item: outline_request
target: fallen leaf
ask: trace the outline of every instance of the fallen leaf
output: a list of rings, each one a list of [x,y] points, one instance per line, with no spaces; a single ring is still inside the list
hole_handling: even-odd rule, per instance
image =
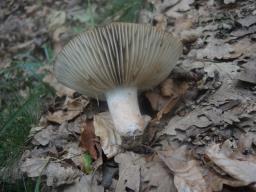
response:
[[[37,127],[32,127],[30,130],[28,138],[29,136],[29,138],[33,137],[33,136],[44,128],[46,127],[42,126],[39,126]]]
[[[89,104],[89,100],[86,98],[82,96],[81,96],[79,97],[78,97],[74,99],[67,97],[66,96],[66,100],[65,100],[63,108],[68,110],[71,111],[78,111],[82,112],[85,107]]]
[[[48,187],[49,186],[58,187],[58,186],[66,184],[70,184],[74,182],[78,178],[81,173],[77,168],[74,168],[68,165],[64,165],[60,163],[54,162],[50,162],[47,167],[43,175],[46,175],[47,179],[46,182]]]
[[[185,145],[175,150],[170,149],[167,151],[162,151],[158,152],[160,159],[164,162],[174,175],[174,183],[178,191],[181,192],[185,191],[190,192],[207,192],[207,186],[199,167],[198,162],[195,160],[189,160],[186,150],[186,149]]]
[[[157,114],[157,120],[160,120],[164,114],[166,114],[173,110],[177,103],[178,103],[179,99],[176,97],[171,97],[168,101],[163,107]]]
[[[56,126],[50,125],[43,129],[39,132],[35,134],[33,139],[32,142],[35,145],[40,145],[45,146],[49,144],[50,143],[56,146],[61,146],[65,143],[68,143],[68,140],[70,133],[67,129],[68,125],[67,123],[64,123],[59,126]]]
[[[239,80],[251,83],[256,84],[256,64],[255,59],[252,59],[250,60],[246,63],[241,66],[241,71],[238,78],[239,78]]]
[[[156,14],[158,15],[155,15],[154,19],[157,23],[156,26],[155,26],[158,31],[165,31],[166,29],[167,23],[167,19],[165,15],[161,14]]]
[[[81,97],[80,97],[73,99],[66,97],[66,99],[63,106],[63,108],[64,109],[53,112],[54,113],[49,112],[47,116],[47,120],[53,122],[61,124],[65,122],[73,119],[79,115],[88,104],[89,102],[89,100],[85,98]]]
[[[246,56],[250,57],[255,54],[256,45],[255,45],[254,41],[253,41],[249,38],[244,38],[240,40],[233,44],[232,46],[234,49],[234,54],[242,55],[244,57],[248,57]],[[254,58],[253,56],[252,59]],[[232,53],[231,55],[233,55]]]
[[[162,13],[163,12],[164,12],[170,8],[174,6],[178,3],[179,0],[161,0],[163,1],[155,0],[150,0],[151,3],[155,6],[156,10],[156,12]]]
[[[14,53],[22,50],[23,51],[27,49],[33,49],[35,45],[34,44],[33,40],[28,40],[30,41],[27,41],[23,43],[18,44],[9,48],[8,47],[8,51],[12,52]]]
[[[34,135],[33,139],[38,143],[43,146],[49,145],[48,144],[50,141],[53,135],[55,128],[55,127],[51,125],[49,126],[44,129],[43,129],[39,132]],[[35,145],[36,143],[32,141]]]
[[[137,162],[141,157],[131,152],[128,152],[119,154],[115,157],[115,161],[119,164],[119,177],[115,190],[117,192],[122,191],[126,191],[126,189],[129,189],[134,191],[135,192],[139,192],[140,186],[140,166],[138,162]]]
[[[234,51],[234,49],[231,45],[220,40],[210,40],[209,42],[204,49],[202,49],[198,50],[196,54],[197,54],[197,58],[200,59],[208,58],[209,59],[233,59],[232,54]],[[237,58],[237,56],[234,57]]]
[[[77,167],[83,167],[81,166],[82,162],[81,157],[83,153],[82,148],[81,150],[81,146],[80,148],[77,143],[71,143],[69,142],[65,147],[64,149],[65,153],[62,157],[62,159],[70,160],[71,159]]]
[[[244,37],[248,35],[253,34],[256,32],[256,26],[254,25],[250,26],[252,27],[239,29],[238,30],[231,32],[231,36],[235,37],[235,39]]]
[[[66,19],[66,15],[65,11],[51,10],[50,14],[48,15],[46,21],[47,19],[48,27],[49,31],[53,31],[57,28],[64,24],[65,24]]]
[[[28,177],[36,177],[41,176],[49,161],[49,158],[27,158],[21,165],[20,167],[22,172],[26,173]]]
[[[78,21],[82,23],[87,23],[91,21],[93,19],[95,19],[96,13],[97,15],[96,10],[97,6],[94,4],[89,7],[85,9],[84,7],[76,6],[73,8],[68,10],[67,15],[68,18],[72,20]]]
[[[96,160],[98,157],[96,147],[96,139],[95,132],[92,120],[87,120],[86,122],[82,124],[83,131],[81,133],[80,146],[84,149],[89,152],[93,159]]]
[[[175,21],[175,27],[174,31],[175,29],[174,33],[176,34],[180,34],[182,31],[189,30],[192,28],[193,24],[193,20],[191,18],[187,18],[181,17],[183,18],[177,18]]]
[[[244,134],[242,134],[240,135],[238,143],[238,147],[239,151],[243,152],[241,153],[248,151],[250,151],[252,147],[253,143],[256,143],[256,134],[252,132],[248,132]]]
[[[144,162],[146,163],[141,166],[141,184],[142,190],[140,191],[160,192],[175,192],[176,190],[174,183],[173,177],[166,169],[166,168],[163,163],[159,160],[153,160],[155,161]]]
[[[64,111],[60,110],[52,113],[50,111],[47,116],[48,121],[57,123],[61,124],[65,122],[73,119],[78,116],[81,112],[82,111]]]
[[[67,43],[65,37],[69,35],[67,35],[68,31],[68,28],[64,26],[60,26],[62,27],[58,27],[52,34],[52,38],[54,45],[53,43],[54,49],[55,56],[56,55],[60,52],[63,47],[64,47],[65,43]]]
[[[191,126],[195,126],[199,128],[203,128],[207,127],[213,123],[203,114],[201,110],[198,109],[191,112],[185,116],[183,117],[175,116],[171,119],[166,127],[167,128],[173,130],[177,129],[185,131],[186,130]]]
[[[93,123],[95,130],[95,135],[99,137],[100,137],[100,143],[105,155],[109,158],[113,157],[114,156],[120,152],[120,146],[122,142],[121,136],[119,134],[116,130],[114,125],[113,122],[111,114],[108,112],[102,112],[104,113],[95,114]]]
[[[239,181],[232,178],[224,177],[220,175],[215,173],[215,172],[208,170],[204,170],[205,177],[204,175],[204,177],[206,182],[209,189],[209,190],[214,191],[222,191],[225,184],[226,185],[233,187],[239,187],[244,186],[244,182]]]
[[[179,35],[183,44],[188,44],[193,43],[197,40],[201,33],[201,31],[200,30],[196,30],[192,29],[190,30],[185,30],[181,32],[180,33]]]
[[[168,97],[164,97],[159,94],[152,91],[148,91],[150,92],[146,92],[145,95],[149,101],[153,110],[158,111],[160,111],[168,101],[169,99]]]
[[[236,2],[236,0],[224,0],[224,3],[227,4],[231,4]]]
[[[43,82],[47,83],[56,90],[56,92],[57,96],[62,97],[62,96],[66,96],[73,97],[73,96],[75,92],[75,91],[58,83],[56,78],[55,77],[52,73],[50,73],[44,77]]]
[[[241,19],[239,19],[236,21],[244,27],[249,27],[254,24],[256,23],[256,16],[254,15],[251,15],[247,16]]]
[[[157,120],[161,119],[163,115],[169,113],[176,105],[185,94],[189,87],[187,82],[183,81],[179,82],[171,79],[167,79],[160,84],[160,88],[161,94],[151,91],[146,92],[145,96],[146,96],[150,103],[152,108],[158,112],[157,116]]]
[[[256,157],[248,158],[248,156],[244,156],[244,159],[241,159],[242,155],[240,154],[234,154],[232,153],[232,149],[230,148],[225,147],[224,149],[221,149],[220,144],[215,144],[211,146],[206,150],[206,155],[219,167],[223,170],[229,175],[238,180],[244,182],[244,186],[255,182],[256,180]]]
[[[178,18],[183,16],[183,14],[179,12],[185,12],[190,10],[191,8],[191,6],[194,2],[194,0],[181,0],[179,1],[166,12],[166,14],[169,18],[170,17]]]
[[[70,185],[66,186],[63,190],[63,192],[104,192],[104,187],[100,185],[98,185],[94,180],[96,179],[93,179],[92,175],[84,175],[72,185]]]

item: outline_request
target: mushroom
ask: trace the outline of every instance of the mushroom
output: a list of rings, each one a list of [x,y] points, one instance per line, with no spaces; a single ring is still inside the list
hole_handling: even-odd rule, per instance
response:
[[[169,33],[157,30],[156,28],[148,25],[127,23],[113,23],[105,26],[96,28],[80,34],[68,43],[59,54],[56,59],[54,70],[58,81],[67,86],[85,95],[96,98],[106,98],[108,105],[116,129],[122,136],[132,136],[141,134],[151,118],[141,115],[138,104],[137,91],[149,89],[157,85],[168,76],[175,65],[182,52],[182,45],[179,40]]]

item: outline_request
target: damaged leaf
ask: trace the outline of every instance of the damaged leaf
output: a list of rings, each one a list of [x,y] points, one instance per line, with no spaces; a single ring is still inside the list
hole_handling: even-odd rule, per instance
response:
[[[141,157],[131,152],[127,152],[125,153],[118,154],[115,158],[115,160],[119,165],[119,179],[116,185],[115,191],[117,192],[122,191],[126,191],[127,188],[136,192],[139,192],[140,186],[140,166],[138,162],[139,161]]]
[[[211,40],[204,49],[198,50],[197,53],[197,58],[200,59],[208,58],[209,59],[226,59],[233,58],[232,54],[234,52],[234,48],[230,45],[219,40]],[[235,54],[235,58],[237,57]]]
[[[215,144],[211,146],[206,150],[206,152],[207,156],[219,167],[223,170],[229,175],[238,180],[244,182],[244,186],[255,182],[256,180],[256,158],[254,157],[248,158],[248,156],[239,155],[239,153],[237,154],[232,155],[233,153],[231,148],[228,149],[227,147],[221,149],[220,144]]]
[[[82,124],[82,128],[83,130],[81,134],[80,145],[82,148],[89,152],[93,159],[96,160],[98,158],[96,146],[97,141],[96,138],[93,123],[93,121],[89,120],[86,121],[86,122]]]
[[[92,175],[83,175],[82,177],[77,180],[76,181],[74,184],[66,186],[63,190],[63,192],[104,192],[104,187],[98,184],[97,183]]]
[[[94,119],[93,123],[95,130],[95,135],[101,138],[100,139],[101,146],[105,154],[108,158],[110,158],[114,156],[121,151],[120,146],[122,142],[121,136],[119,134],[116,130],[110,113],[108,112],[102,112],[104,113],[100,113],[94,116]]]
[[[49,158],[28,158],[22,163],[21,167],[21,171],[27,174],[29,178],[30,177],[37,177],[41,176],[49,161]]]
[[[155,161],[144,162],[146,163],[142,165],[141,172],[141,179],[142,191],[159,192],[166,192],[168,191],[175,192],[176,190],[174,183],[173,177],[166,168],[164,164],[159,160],[153,160]]]
[[[178,191],[181,192],[185,191],[192,192],[207,192],[207,186],[199,167],[198,163],[194,160],[189,160],[186,150],[186,146],[184,146],[174,150],[170,149],[167,151],[162,151],[158,152],[158,154],[160,158],[168,167],[174,175],[174,183]]]
[[[47,182],[47,186],[51,186],[55,187],[66,184],[70,184],[74,182],[78,178],[81,173],[79,170],[69,165],[67,165],[55,162],[50,162],[45,171],[43,174],[46,175],[47,179],[46,184]]]
[[[61,124],[65,122],[73,119],[78,116],[81,112],[82,111],[64,111],[60,110],[52,113],[50,111],[47,117],[48,121],[49,121]]]
[[[53,112],[54,113],[49,112],[47,117],[48,121],[49,121],[61,124],[65,122],[66,121],[72,120],[80,114],[87,105],[89,102],[88,100],[82,97],[80,97],[73,99],[66,97],[66,99],[62,110],[60,110]]]
[[[64,86],[61,84],[57,82],[57,80],[52,73],[50,73],[44,77],[43,82],[47,83],[56,90],[56,93],[59,97],[66,96],[72,97],[75,92],[75,91],[69,88]]]

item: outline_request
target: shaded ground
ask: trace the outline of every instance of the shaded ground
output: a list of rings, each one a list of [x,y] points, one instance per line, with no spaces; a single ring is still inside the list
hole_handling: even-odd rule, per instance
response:
[[[96,102],[58,84],[51,73],[51,68],[44,64],[52,62],[54,56],[71,37],[79,31],[101,22],[106,23],[112,20],[119,20],[138,9],[137,1],[133,1],[103,21],[100,16],[106,14],[106,10],[112,10],[105,1],[97,1],[93,4],[85,4],[75,1],[64,3],[60,1],[52,2],[19,4],[16,8],[6,3],[1,6],[2,11],[0,28],[2,41],[0,54],[3,58],[1,64],[3,70],[10,69],[8,65],[15,66],[15,70],[10,77],[0,78],[5,82],[13,82],[19,72],[13,62],[17,60],[25,62],[19,75],[22,79],[14,89],[20,95],[34,95],[25,90],[40,85],[46,89],[51,89],[45,82],[55,89],[57,96],[47,103],[39,124],[34,125],[30,132],[30,139],[18,165],[24,178],[30,177],[36,180],[41,191],[82,191],[86,188],[90,191],[229,191],[255,191],[256,165],[255,151],[256,139],[255,129],[256,115],[255,95],[256,71],[255,59],[256,5],[254,1],[212,1],[175,0],[171,1],[152,0],[144,3],[140,13],[139,22],[153,25],[159,29],[174,33],[182,40],[184,46],[183,53],[176,68],[168,78],[153,90],[142,93],[140,99],[141,110],[153,118],[142,137],[134,138],[121,138],[115,130],[105,102]],[[6,84],[5,91],[1,93],[2,107],[13,101],[8,94],[14,91],[9,89],[10,84]],[[30,75],[25,66],[34,66],[28,69],[34,74],[47,74],[37,77]],[[31,57],[35,58],[39,66],[31,65]],[[37,94],[45,97],[49,91],[44,91]],[[13,173],[14,179],[22,178],[20,174]],[[25,54],[20,54],[21,50],[26,50]],[[15,126],[19,127],[18,121]],[[2,173],[7,171],[2,169]]]

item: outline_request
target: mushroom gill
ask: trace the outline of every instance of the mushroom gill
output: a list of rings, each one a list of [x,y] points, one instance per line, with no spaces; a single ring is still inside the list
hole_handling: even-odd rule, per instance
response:
[[[137,91],[152,88],[158,84],[170,74],[182,52],[182,46],[179,40],[172,35],[168,33],[147,25],[126,23],[113,23],[102,27],[98,27],[92,30],[82,33],[69,42],[58,55],[55,64],[54,70],[58,81],[71,88],[85,95],[97,98],[105,95],[116,129],[120,134],[129,136],[142,133],[149,120],[146,116],[142,116],[138,106]]]

